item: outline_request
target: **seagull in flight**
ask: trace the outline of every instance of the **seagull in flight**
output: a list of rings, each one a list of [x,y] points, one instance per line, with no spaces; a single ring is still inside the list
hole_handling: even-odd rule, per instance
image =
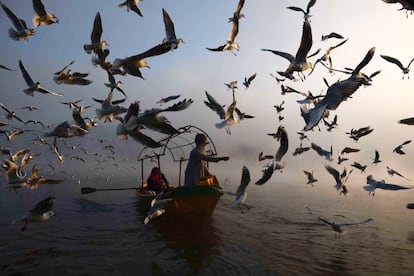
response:
[[[119,58],[115,59],[113,63],[111,68],[111,72],[118,71],[122,68],[123,69],[122,74],[127,74],[138,77],[145,80],[139,68],[145,67],[150,68],[149,64],[146,60],[146,58],[159,55],[166,53],[170,51],[170,47],[165,43],[163,44],[159,44],[139,54],[131,56],[124,58]]]
[[[404,146],[411,143],[411,140],[408,140],[404,142],[393,149],[393,153],[394,152],[398,154],[403,155],[407,153],[404,151],[403,150],[403,146]]]
[[[313,56],[314,54],[307,56],[311,48],[313,43],[312,36],[312,32],[310,23],[306,19],[303,24],[302,36],[300,45],[297,51],[296,56],[294,56],[288,53],[274,50],[266,49],[260,49],[263,51],[267,51],[280,56],[288,60],[290,63],[287,69],[283,72],[277,72],[282,76],[293,80],[295,79],[293,75],[294,72],[298,72],[300,77],[303,81],[304,76],[302,71],[312,68],[312,63],[308,62],[307,58]],[[303,76],[302,78],[300,74],[302,74]]]
[[[375,150],[375,155],[372,163],[374,164],[378,164],[379,163],[383,161],[381,160],[380,159],[380,155],[378,151],[379,150]]]
[[[322,217],[318,217],[318,220],[330,226],[335,232],[336,233],[341,234],[345,231],[341,228],[344,226],[356,225],[360,224],[364,224],[369,222],[373,220],[372,218],[359,222],[351,223],[338,223],[332,222]]]
[[[41,25],[39,24],[46,25],[50,25],[55,23],[59,23],[59,19],[52,13],[48,13],[45,8],[41,0],[33,0],[33,6],[35,13],[35,14],[32,19],[32,24],[33,22],[34,27],[37,27]]]
[[[395,170],[389,167],[389,166],[385,167],[387,168],[387,173],[392,177],[395,173],[395,175],[400,176],[400,177],[410,181],[411,180],[407,178]]]
[[[311,144],[311,148],[316,151],[319,155],[325,158],[326,160],[330,161],[334,160],[332,158],[333,151],[332,153],[332,144],[330,150],[330,151],[324,149],[318,145],[312,142]]]
[[[287,9],[290,9],[296,11],[302,12],[304,15],[304,17],[305,21],[309,20],[310,16],[311,18],[310,12],[310,8],[314,6],[316,2],[316,0],[310,0],[308,3],[306,10],[306,11],[299,7],[291,6],[287,7]]]
[[[411,64],[414,60],[414,58],[412,59],[411,60],[406,67],[403,66],[401,62],[397,59],[396,58],[384,55],[380,55],[381,57],[387,61],[396,65],[402,70],[403,74],[402,80],[406,74],[408,79],[409,79],[409,75],[410,67]]]
[[[367,184],[369,185],[363,186],[364,190],[368,191],[368,192],[370,196],[371,192],[373,197],[375,194],[375,190],[377,189],[390,190],[394,191],[397,190],[410,189],[414,188],[414,187],[406,187],[394,184],[390,184],[385,182],[385,180],[378,181],[374,179],[372,175],[368,175],[370,176],[367,176]]]
[[[237,35],[239,31],[239,24],[240,12],[243,5],[235,11],[231,21],[232,23],[232,28],[227,39],[227,42],[223,45],[220,46],[216,48],[205,48],[211,51],[228,51],[232,52],[234,55],[238,55],[234,52],[235,50],[239,51],[239,45],[235,40]],[[244,1],[241,1],[243,3],[244,5]],[[240,6],[240,1],[239,3]]]
[[[122,7],[126,6],[127,8],[127,12],[129,12],[131,10],[137,14],[138,15],[142,17],[144,17],[143,16],[140,10],[137,6],[140,0],[127,0],[117,5],[122,8]]]
[[[163,193],[159,193],[151,202],[151,207],[149,211],[148,210],[148,214],[144,220],[144,224],[148,224],[151,220],[153,220],[157,218],[166,212],[165,206],[174,199],[170,198],[166,198],[162,199]]]
[[[49,196],[36,204],[30,211],[21,218],[16,220],[11,223],[15,224],[21,221],[24,221],[24,226],[20,230],[25,231],[29,222],[43,222],[56,215],[54,211],[51,210],[54,205],[55,199],[57,198],[50,196]]]
[[[314,178],[313,171],[309,172],[310,171],[303,170],[303,171],[307,177],[308,180],[306,184],[311,184],[313,187],[313,183],[318,181],[318,179]]]
[[[14,118],[23,123],[25,123],[25,120],[21,118],[18,116],[17,115],[15,111],[12,111],[7,108],[4,104],[0,102],[0,106],[7,112],[7,115],[5,116],[8,120],[12,120],[10,119]]]
[[[346,169],[345,167],[342,173],[339,173],[339,171],[329,165],[325,165],[325,169],[333,176],[336,182],[336,185],[334,186],[337,190],[341,190],[340,194],[346,195],[348,192],[347,186],[345,184],[347,181],[349,177],[352,172],[352,169],[348,174]]]
[[[234,208],[237,207],[241,208],[242,206],[246,206],[248,205],[244,205],[244,203],[247,197],[247,194],[246,189],[251,180],[250,173],[247,167],[243,165],[242,174],[240,185],[237,188],[235,201],[230,205],[230,208]]]
[[[305,112],[303,116],[306,124],[304,128],[305,131],[311,130],[315,126],[319,123],[325,113],[325,110],[336,110],[340,104],[354,94],[358,89],[362,85],[369,85],[370,79],[360,72],[362,68],[366,66],[370,62],[374,55],[375,51],[375,47],[372,47],[367,53],[364,58],[356,67],[352,72],[350,77],[342,81],[338,81],[329,87],[325,96],[321,100],[317,102],[313,108]]]
[[[174,24],[169,15],[165,9],[162,9],[163,15],[163,21],[164,21],[166,37],[163,39],[162,44],[167,45],[168,45],[170,50],[178,49],[176,48],[185,41],[181,38],[177,38],[175,32]]]
[[[23,77],[25,81],[28,86],[29,87],[24,90],[23,90],[27,95],[34,96],[34,92],[39,92],[45,94],[50,94],[56,96],[63,96],[63,94],[62,93],[58,93],[47,90],[45,88],[41,87],[40,82],[37,81],[36,83],[33,81],[29,74],[26,70],[21,60],[19,60],[19,67],[22,73]]]
[[[102,50],[105,46],[109,45],[109,43],[105,40],[101,40],[102,33],[103,31],[101,17],[99,12],[97,12],[97,13],[94,20],[93,28],[90,39],[91,39],[91,43],[89,44],[84,44],[84,48],[85,52],[89,54],[96,51],[100,49]]]
[[[19,18],[5,5],[1,2],[0,3],[1,7],[12,22],[13,24],[16,29],[9,28],[8,33],[9,37],[14,40],[18,41],[20,40],[24,40],[28,41],[28,38],[36,33],[34,29],[29,29],[26,24],[26,23],[23,19]]]
[[[256,78],[256,73],[253,74],[247,78],[246,76],[244,79],[243,86],[244,84],[246,91],[250,86],[251,82]]]

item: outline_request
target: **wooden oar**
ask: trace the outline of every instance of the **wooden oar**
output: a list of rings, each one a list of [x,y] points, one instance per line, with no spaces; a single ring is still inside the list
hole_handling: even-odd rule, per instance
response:
[[[110,188],[98,189],[90,187],[81,187],[81,194],[88,194],[93,193],[99,191],[114,191],[119,190],[136,190],[137,188],[138,187],[121,188]]]

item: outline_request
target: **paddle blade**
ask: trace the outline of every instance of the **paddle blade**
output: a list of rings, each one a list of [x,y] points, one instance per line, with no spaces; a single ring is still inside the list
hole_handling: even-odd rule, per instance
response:
[[[97,189],[89,187],[82,187],[81,190],[81,194],[88,194],[93,193],[97,191]]]

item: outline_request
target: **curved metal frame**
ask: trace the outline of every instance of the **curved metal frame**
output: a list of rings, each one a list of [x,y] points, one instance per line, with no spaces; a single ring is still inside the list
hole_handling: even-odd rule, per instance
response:
[[[163,144],[159,151],[155,151],[157,149],[146,146],[139,152],[137,160],[141,162],[141,181],[142,187],[144,184],[144,176],[143,171],[144,167],[143,162],[147,159],[157,158],[157,164],[161,171],[160,161],[160,157],[166,155],[166,151],[168,150],[172,157],[174,162],[179,162],[179,187],[181,184],[181,174],[182,162],[187,161],[189,157],[184,157],[185,152],[184,152],[183,148],[195,144],[195,141],[190,141],[183,136],[183,134],[190,133],[194,128],[196,134],[201,133],[205,135],[210,143],[209,144],[209,150],[207,151],[208,155],[213,156],[217,156],[217,151],[214,143],[210,136],[206,132],[200,128],[192,125],[186,125],[186,126],[179,128],[179,133],[166,136],[157,142]],[[182,154],[180,158],[177,157],[172,150],[180,149]],[[174,138],[180,138],[186,142],[182,145],[174,141]],[[149,148],[153,151],[151,154],[147,154],[143,155]],[[170,143],[174,144],[171,148]]]

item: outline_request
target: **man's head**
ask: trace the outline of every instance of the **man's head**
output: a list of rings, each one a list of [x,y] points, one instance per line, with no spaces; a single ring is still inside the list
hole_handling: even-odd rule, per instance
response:
[[[197,146],[205,144],[206,144],[210,143],[207,141],[207,137],[204,134],[200,133],[196,135],[195,138],[195,142]]]

